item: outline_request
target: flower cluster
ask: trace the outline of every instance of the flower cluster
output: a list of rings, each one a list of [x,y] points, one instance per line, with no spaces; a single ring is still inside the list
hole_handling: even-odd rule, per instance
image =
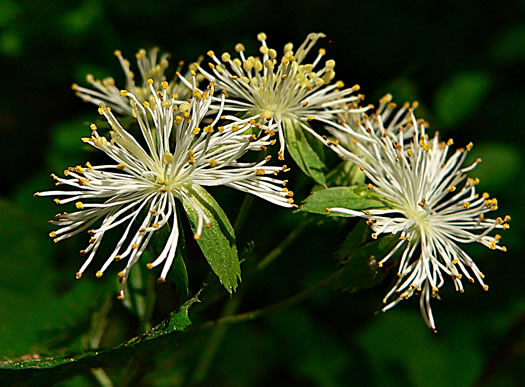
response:
[[[343,159],[357,165],[368,179],[368,187],[380,196],[386,207],[361,210],[339,207],[327,208],[332,213],[365,218],[376,239],[382,234],[395,235],[400,239],[390,252],[379,261],[379,268],[388,262],[397,267],[398,279],[384,299],[387,310],[416,294],[420,294],[420,309],[426,324],[436,331],[430,300],[436,298],[447,277],[451,277],[457,291],[463,292],[463,277],[488,289],[483,274],[461,245],[476,242],[494,250],[507,251],[494,231],[508,228],[509,216],[493,218],[486,215],[498,208],[497,200],[477,191],[478,180],[467,176],[481,160],[463,166],[472,144],[452,152],[453,140],[443,142],[437,134],[428,136],[427,123],[414,117],[418,103],[404,104],[398,109],[389,93],[380,99],[377,110],[371,105],[361,105],[364,99],[357,85],[346,89],[342,81],[335,81],[335,60],[323,60],[326,53],[322,47],[315,58],[307,59],[313,47],[324,34],[312,32],[295,51],[292,43],[285,44],[282,56],[267,45],[266,33],[257,35],[260,55],[248,55],[243,44],[237,44],[235,57],[226,51],[219,56],[209,50],[209,70],[200,65],[202,58],[190,65],[187,74],[180,75],[181,63],[172,82],[167,82],[168,54],[159,55],[158,49],[141,50],[136,54],[141,80],[137,85],[129,62],[116,52],[126,78],[125,89],[117,88],[112,77],[97,81],[90,75],[86,78],[92,89],[73,84],[73,88],[83,100],[99,105],[99,111],[111,128],[108,138],[92,123],[92,135],[82,141],[106,154],[113,161],[107,164],[78,166],[64,170],[64,177],[52,176],[58,185],[70,186],[68,190],[44,191],[35,196],[53,196],[58,204],[74,203],[77,211],[60,213],[51,223],[58,228],[49,235],[57,242],[84,231],[90,234],[89,246],[80,253],[87,257],[76,275],[79,279],[93,260],[105,234],[119,226],[125,230],[97,274],[99,278],[113,261],[126,260],[125,268],[119,273],[121,285],[119,297],[124,297],[125,285],[131,269],[142,256],[154,234],[165,227],[169,229],[163,250],[147,267],[163,266],[159,280],[164,281],[175,259],[179,239],[178,202],[196,214],[195,239],[199,239],[211,224],[207,211],[198,199],[202,187],[223,185],[250,194],[282,207],[296,207],[285,182],[275,176],[289,167],[270,164],[271,154],[253,161],[242,161],[248,151],[262,151],[279,141],[278,159],[283,160],[286,147],[299,167],[317,183],[324,185],[324,164],[309,140],[320,141]],[[112,112],[135,118],[136,133],[121,124]],[[205,77],[209,83],[207,89],[199,88]]]

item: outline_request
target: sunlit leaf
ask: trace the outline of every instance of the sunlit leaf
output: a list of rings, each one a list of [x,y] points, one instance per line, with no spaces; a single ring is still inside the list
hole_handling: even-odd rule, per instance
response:
[[[241,277],[240,266],[236,248],[234,231],[226,215],[222,209],[212,196],[203,188],[197,185],[192,187],[191,196],[210,220],[209,227],[205,226],[202,233],[197,241],[206,259],[224,287],[231,293],[236,289]],[[183,201],[183,205],[194,233],[197,231],[198,215],[190,203]]]
[[[339,216],[351,216],[334,212],[328,212],[327,209],[336,207],[357,210],[361,210],[384,207],[385,205],[378,194],[370,190],[365,186],[360,185],[349,187],[334,187],[322,190],[315,191],[309,196],[305,200],[298,210],[302,211],[324,215]]]
[[[315,138],[314,140],[312,136],[307,136],[304,130],[297,121],[288,119],[283,121],[286,144],[286,148],[298,166],[306,175],[311,177],[316,183],[324,185],[325,183],[325,177],[323,171],[326,168],[324,164],[316,151],[319,151],[318,145],[314,145]]]

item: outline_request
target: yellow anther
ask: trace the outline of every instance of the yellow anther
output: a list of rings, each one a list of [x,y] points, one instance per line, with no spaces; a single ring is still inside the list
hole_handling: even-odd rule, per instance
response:
[[[209,134],[213,133],[214,131],[213,127],[210,125],[209,125],[204,128],[204,132],[208,133]]]
[[[211,167],[216,167],[217,165],[217,161],[215,159],[211,159],[210,161],[209,159],[209,163]]]
[[[199,240],[200,238],[200,234],[196,233],[194,233],[194,238],[195,240]]]
[[[169,164],[173,163],[174,159],[174,158],[173,154],[169,152],[165,152],[163,155],[162,160],[164,164]]]
[[[224,62],[229,62],[231,58],[231,55],[228,53],[226,52],[221,55],[221,60]]]
[[[161,87],[161,88],[165,89],[168,88],[169,84],[167,81],[162,81],[160,85]]]
[[[97,278],[101,278],[103,276],[103,272],[99,270],[99,271],[96,272],[96,276]]]
[[[326,54],[326,50],[324,48],[320,48],[318,52],[320,54],[318,55],[324,56]]]
[[[467,152],[468,150],[469,152],[472,148],[473,146],[473,144],[471,141],[470,143],[466,145]]]
[[[330,70],[332,70],[335,66],[335,60],[331,59],[325,62],[325,67]]]
[[[179,107],[180,111],[183,113],[189,112],[190,110],[190,104],[187,102],[183,102]]]
[[[450,192],[454,192],[456,189],[456,187],[454,186],[450,186],[446,189]]]
[[[214,57],[215,55],[213,50],[209,50],[207,53],[208,56],[210,57]]]
[[[236,52],[240,52],[245,51],[245,48],[243,44],[239,43],[235,45],[235,50]]]
[[[263,169],[258,169],[255,171],[256,175],[261,175],[259,176],[265,175],[265,170]]]
[[[199,127],[195,127],[192,131],[192,134],[197,135],[200,133],[200,129]]]
[[[153,85],[154,82],[153,79],[149,78],[151,79],[149,79],[145,82],[149,85]]]
[[[75,203],[76,208],[80,210],[84,208],[84,204],[81,202],[79,201]]]
[[[121,169],[121,170],[126,168],[125,164],[123,163],[119,163],[116,167],[117,169]]]
[[[264,32],[260,32],[262,33],[257,34],[257,40],[262,42],[263,41],[267,39],[267,37],[265,33]]]

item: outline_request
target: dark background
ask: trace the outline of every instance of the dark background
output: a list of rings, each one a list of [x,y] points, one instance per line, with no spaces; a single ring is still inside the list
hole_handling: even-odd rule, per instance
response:
[[[103,295],[95,280],[72,281],[79,259],[70,253],[85,241],[73,240],[54,247],[45,237],[49,230],[45,222],[57,210],[49,200],[32,198],[32,192],[52,187],[48,174],[85,161],[86,152],[78,138],[90,132],[86,124],[96,116],[96,108],[73,96],[70,83],[85,84],[85,75],[92,72],[98,78],[111,75],[122,85],[123,77],[113,51],[118,48],[133,64],[136,50],[156,46],[171,53],[172,66],[182,59],[189,63],[208,50],[233,52],[235,43],[243,42],[249,53],[257,54],[256,33],[266,31],[269,45],[279,51],[290,40],[297,48],[309,32],[323,32],[328,36],[319,43],[336,62],[336,76],[349,86],[359,83],[370,104],[389,91],[397,102],[417,99],[420,103],[419,114],[446,138],[452,135],[458,147],[473,141],[472,159],[482,156],[483,162],[472,174],[481,178],[480,189],[498,197],[501,213],[512,215],[511,229],[502,236],[510,252],[503,254],[476,246],[466,247],[487,277],[490,291],[485,293],[476,285],[466,285],[466,293],[458,295],[448,286],[433,307],[440,333],[432,335],[423,323],[416,298],[384,314],[374,314],[389,284],[354,294],[326,291],[303,303],[252,323],[230,327],[208,374],[213,385],[310,385],[314,386],[375,385],[516,385],[525,378],[525,305],[523,272],[523,193],[525,189],[523,131],[525,116],[525,1],[511,1],[489,6],[476,1],[381,2],[373,1],[228,1],[224,2],[130,1],[25,1],[3,0],[0,4],[0,139],[1,192],[0,233],[0,355],[11,357],[59,348],[63,336],[82,333],[86,310],[97,310]],[[312,284],[330,270],[332,257],[326,253],[328,243],[340,243],[345,235],[329,224],[324,232],[308,228],[304,238],[320,241],[313,249],[296,243],[247,290],[240,310],[250,310],[279,300]],[[146,385],[181,384],[207,337],[197,337],[193,348],[186,343],[156,355],[149,370],[137,377]],[[243,243],[253,239],[260,251],[268,251],[277,241],[276,235],[288,232],[294,223],[279,211],[261,203],[261,219],[250,219],[238,239]],[[233,220],[239,195],[228,196],[218,191],[219,200]],[[134,334],[126,331],[109,335],[102,344],[111,345]],[[90,382],[89,376],[79,376],[69,382],[77,386]],[[122,325],[128,324],[124,312],[112,317]],[[264,225],[275,228],[272,238],[264,230]],[[299,203],[308,194],[299,188]],[[115,381],[122,376],[115,370]]]

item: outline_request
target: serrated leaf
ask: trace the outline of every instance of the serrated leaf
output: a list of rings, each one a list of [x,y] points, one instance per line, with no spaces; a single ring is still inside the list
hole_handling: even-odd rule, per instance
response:
[[[203,188],[197,185],[193,185],[188,191],[188,193],[210,220],[210,227],[205,227],[197,241],[206,259],[224,287],[231,293],[236,289],[241,277],[240,266],[235,241],[235,236],[234,231],[226,215],[222,209],[212,196]],[[183,205],[191,225],[193,231],[196,232],[198,221],[198,214],[189,202],[183,200]]]
[[[461,124],[470,118],[479,108],[490,89],[492,82],[490,77],[486,73],[473,71],[458,74],[453,78],[441,86],[436,92],[434,106],[436,114],[444,127],[453,127]]]
[[[180,307],[178,311],[172,312],[167,319],[147,332],[124,343],[114,348],[90,350],[64,355],[43,357],[39,355],[33,355],[33,360],[11,360],[0,362],[0,385],[12,385],[18,383],[25,385],[51,385],[66,378],[88,371],[93,368],[105,367],[109,365],[114,366],[127,363],[131,358],[144,357],[151,353],[156,353],[179,337],[173,333],[182,332],[191,324],[188,313],[190,307],[197,302],[201,302],[198,298],[200,291]]]
[[[286,143],[286,147],[293,159],[299,167],[306,175],[311,177],[316,183],[325,185],[326,181],[323,171],[325,169],[325,165],[314,148],[314,147],[318,148],[317,144],[313,144],[316,140],[312,137],[306,135],[303,129],[298,121],[289,119],[285,119],[283,122],[284,132]]]
[[[351,253],[347,258],[337,280],[336,286],[348,291],[353,292],[364,289],[373,287],[383,281],[387,273],[386,268],[380,268],[377,263],[391,251],[398,239],[390,236],[386,236],[378,240],[367,243]]]
[[[328,213],[327,208],[332,208],[336,207],[357,210],[362,210],[374,208],[380,208],[385,207],[385,203],[381,200],[381,196],[370,190],[365,186],[360,185],[349,187],[334,187],[316,191],[310,194],[299,208],[299,210],[307,212],[325,215],[342,216],[352,216],[344,214],[333,212]]]

